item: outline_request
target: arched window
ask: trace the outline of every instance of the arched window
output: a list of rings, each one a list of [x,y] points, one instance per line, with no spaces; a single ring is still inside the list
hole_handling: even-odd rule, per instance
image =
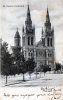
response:
[[[47,38],[47,46],[49,46],[49,38]]]
[[[31,45],[33,45],[33,37],[31,37]]]
[[[28,56],[30,56],[30,52],[29,51]]]
[[[50,44],[52,47],[52,37],[50,40]]]
[[[18,38],[18,46],[20,46],[20,38]]]
[[[45,38],[42,39],[43,46],[45,46]]]
[[[28,45],[30,45],[30,35],[28,38]]]

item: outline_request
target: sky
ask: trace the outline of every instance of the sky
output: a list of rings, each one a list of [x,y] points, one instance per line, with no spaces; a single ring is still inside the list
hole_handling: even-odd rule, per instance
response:
[[[41,36],[42,27],[44,27],[44,26],[46,15],[47,6],[49,10],[50,19],[52,26],[53,27],[54,27],[55,45],[55,57],[56,61],[62,63],[63,65],[63,0],[0,0],[0,38],[2,38],[2,40],[8,42],[9,46],[10,51],[11,50],[11,46],[15,45],[14,44],[14,36],[16,32],[18,26],[18,28],[19,32],[22,37],[22,28],[25,22],[26,18],[27,8],[28,2],[29,2],[31,14],[31,18],[33,23],[33,25],[35,25],[36,30],[35,28],[36,42],[38,42],[40,40]]]

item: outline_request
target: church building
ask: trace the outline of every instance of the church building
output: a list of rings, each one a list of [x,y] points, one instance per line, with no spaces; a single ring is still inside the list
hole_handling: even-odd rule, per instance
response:
[[[35,27],[32,23],[30,11],[29,5],[28,4],[27,14],[25,24],[25,26],[23,26],[22,33],[22,45],[25,59],[27,60],[29,58],[33,57],[35,61],[37,64],[37,66],[44,65],[44,64],[49,65],[52,67],[54,66],[54,30],[55,29],[51,28],[51,24],[49,14],[48,8],[47,7],[46,18],[44,25],[44,28],[42,28],[42,33],[41,31],[42,34],[41,39],[36,45],[35,42],[36,44],[35,37],[35,33],[36,35],[35,31]]]
[[[32,22],[31,15],[29,6],[28,4],[27,13],[26,20],[25,21],[25,25],[23,25],[22,32],[22,46],[21,48],[20,42],[20,36],[18,30],[17,31],[15,35],[15,45],[13,49],[14,50],[20,52],[21,49],[22,48],[25,59],[28,60],[30,58],[34,58],[34,59],[36,63],[38,68],[40,65],[49,65],[51,68],[52,70],[54,67],[54,28],[51,27],[51,25],[49,13],[48,9],[47,7],[46,18],[44,25],[44,27],[42,27],[41,35],[42,34],[40,41],[36,44],[35,35],[36,34],[35,31],[35,24],[34,26]]]
[[[32,58],[32,56],[35,60],[36,62],[36,55],[35,42],[35,27],[36,26],[32,25],[32,23],[30,11],[29,4],[28,6],[27,15],[25,23],[25,26],[23,26],[22,33],[22,45],[25,59],[27,60],[28,58]]]
[[[48,65],[53,69],[54,67],[54,28],[51,28],[51,24],[49,14],[48,8],[47,7],[46,18],[44,25],[44,28],[42,28],[42,35],[41,39],[36,46],[36,61],[38,66],[41,65],[45,65],[43,64]]]

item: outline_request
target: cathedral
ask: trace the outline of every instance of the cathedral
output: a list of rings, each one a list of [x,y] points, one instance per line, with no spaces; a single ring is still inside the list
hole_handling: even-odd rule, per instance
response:
[[[35,36],[36,33],[35,32],[35,27],[32,23],[31,15],[30,10],[30,8],[28,4],[27,13],[26,19],[25,21],[25,25],[23,25],[22,32],[22,47],[21,44],[20,39],[20,35],[17,28],[17,31],[14,38],[15,46],[14,45],[13,50],[17,53],[15,54],[19,54],[16,52],[20,52],[21,49],[23,52],[23,54],[26,60],[30,58],[34,58],[34,59],[36,63],[38,68],[40,65],[45,65],[45,64],[50,66],[52,70],[54,67],[54,48],[55,50],[54,45],[54,28],[51,28],[51,24],[50,19],[48,8],[47,7],[46,18],[44,25],[44,29],[43,27],[41,33],[42,35],[40,40],[36,45]]]

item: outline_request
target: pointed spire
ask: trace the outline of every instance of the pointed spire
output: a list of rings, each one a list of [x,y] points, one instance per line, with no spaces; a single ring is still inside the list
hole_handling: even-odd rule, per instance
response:
[[[29,2],[29,0],[28,1],[28,7],[27,14],[30,14]]]
[[[48,8],[47,6],[47,11],[46,18],[46,22],[50,22],[49,13]]]
[[[32,22],[30,12],[29,4],[28,3],[27,15],[25,23],[26,25],[26,29],[30,30],[28,29],[32,28]]]
[[[47,8],[47,13],[49,16],[48,6]]]
[[[31,20],[30,10],[29,5],[28,3],[28,5],[27,16],[27,21],[30,20]]]

